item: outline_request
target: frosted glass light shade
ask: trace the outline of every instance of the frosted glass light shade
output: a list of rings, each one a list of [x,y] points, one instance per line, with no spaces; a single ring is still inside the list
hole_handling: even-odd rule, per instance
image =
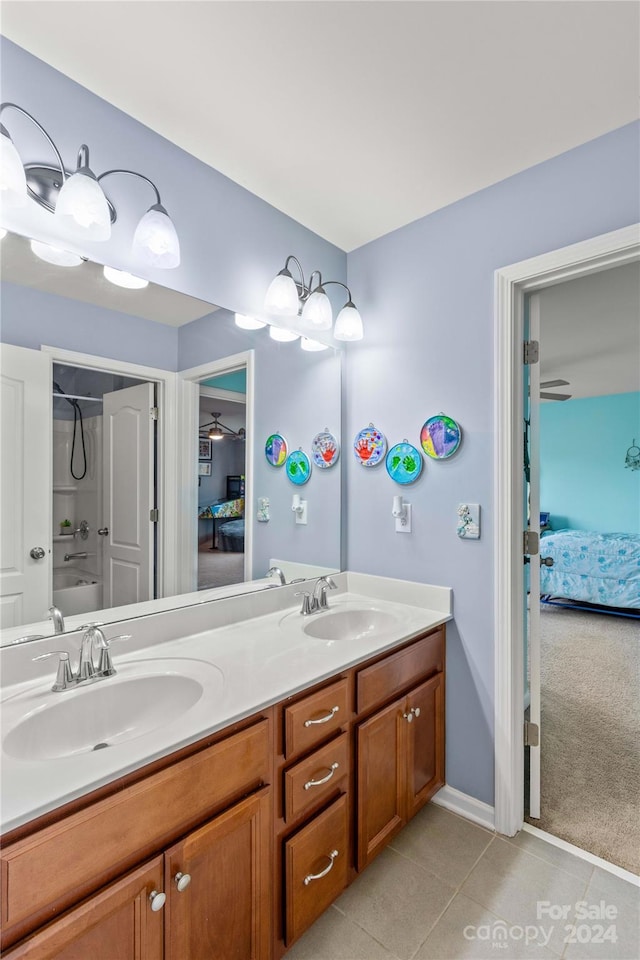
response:
[[[341,341],[355,341],[363,339],[363,326],[361,317],[358,310],[350,300],[342,309],[337,317],[334,332],[334,338]]]
[[[28,197],[25,171],[19,155],[6,129],[0,123],[0,201],[6,209],[20,207],[26,204]]]
[[[95,241],[107,241],[111,235],[111,223],[109,206],[103,191],[89,167],[81,167],[70,177],[65,180],[56,201],[55,214],[56,219],[84,239]]]
[[[328,345],[315,340],[303,337],[301,340],[301,348],[308,352],[315,352],[322,351],[328,349]]]
[[[39,241],[31,240],[30,244],[32,252],[40,259],[48,263],[58,266],[68,267],[77,266],[82,263],[82,259],[79,255]]]
[[[321,290],[317,290],[310,295],[305,304],[302,313],[302,320],[310,327],[316,330],[327,330],[331,328],[333,320],[331,304],[327,295]]]
[[[148,286],[149,281],[126,272],[104,265],[103,272],[105,279],[117,286],[128,289],[143,289]]]
[[[133,239],[132,250],[133,256],[139,261],[150,267],[163,268],[168,269],[177,267],[180,263],[180,246],[176,230],[166,210],[159,204],[155,204],[145,214],[138,223]]]
[[[4,228],[0,228],[0,240],[4,239],[5,238],[7,234],[7,230]]]
[[[267,314],[275,316],[288,317],[297,317],[299,307],[298,292],[295,282],[287,269],[279,273],[270,284],[265,299],[264,308]]]
[[[265,321],[260,320],[254,316],[235,313],[235,324],[239,327],[248,330],[255,330],[263,328],[266,324]]]
[[[270,325],[270,337],[276,341],[281,342],[291,342],[299,338],[300,335],[294,331],[286,328]]]

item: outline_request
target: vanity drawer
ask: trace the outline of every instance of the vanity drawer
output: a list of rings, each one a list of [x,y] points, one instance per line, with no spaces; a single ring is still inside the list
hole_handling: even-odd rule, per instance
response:
[[[403,649],[358,672],[356,685],[357,707],[358,713],[365,712],[404,690],[417,680],[436,674],[444,670],[445,638],[444,626],[434,632]]]
[[[326,810],[313,819],[310,823],[285,843],[286,927],[286,942],[288,946],[307,929],[346,887],[348,864],[348,815],[347,798],[344,794]]]
[[[269,721],[265,719],[229,737],[28,836],[4,847],[0,856],[2,875],[2,927],[8,943],[111,880],[228,805],[248,791],[269,780]]]
[[[286,822],[292,822],[306,809],[321,800],[328,798],[347,774],[349,766],[349,749],[347,732],[317,750],[313,754],[296,764],[284,773],[284,817]]]
[[[288,759],[295,755],[308,750],[338,730],[348,719],[348,680],[344,678],[324,688],[285,708],[284,713],[285,745],[285,757]]]

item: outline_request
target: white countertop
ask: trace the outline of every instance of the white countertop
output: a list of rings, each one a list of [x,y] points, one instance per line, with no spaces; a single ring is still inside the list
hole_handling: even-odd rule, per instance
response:
[[[444,622],[451,619],[451,590],[351,573],[336,576],[340,589],[329,593],[329,611],[303,618],[289,588],[254,595],[242,608],[236,600],[220,600],[210,606],[209,619],[220,623],[202,630],[203,613],[181,616],[186,635],[175,637],[176,625],[169,626],[169,638],[162,640],[162,628],[170,615],[160,614],[150,623],[143,621],[121,622],[107,634],[127,632],[134,636],[130,643],[113,645],[112,653],[118,676],[58,694],[50,691],[55,672],[55,658],[44,662],[44,671],[35,680],[21,651],[25,680],[9,669],[11,684],[2,690],[2,764],[1,829],[4,833],[146,764],[179,749]],[[12,730],[26,717],[62,702],[62,698],[87,697],[113,683],[125,683],[132,675],[183,673],[185,668],[202,683],[202,695],[186,712],[137,737],[112,744],[108,749],[80,752],[52,759],[26,760],[10,754],[5,747]],[[384,611],[391,616],[384,629],[345,640],[316,639],[304,633],[304,627],[340,610]],[[44,649],[75,649],[70,639],[58,636],[52,648],[51,639],[30,644],[29,661]],[[274,610],[275,594],[280,594],[281,609]],[[160,642],[149,640],[154,633]]]

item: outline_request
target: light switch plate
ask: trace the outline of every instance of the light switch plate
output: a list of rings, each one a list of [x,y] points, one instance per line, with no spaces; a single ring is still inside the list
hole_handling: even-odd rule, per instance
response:
[[[459,538],[470,540],[478,540],[480,537],[480,505],[472,503],[459,503],[457,510],[457,514],[458,518],[456,531]]]

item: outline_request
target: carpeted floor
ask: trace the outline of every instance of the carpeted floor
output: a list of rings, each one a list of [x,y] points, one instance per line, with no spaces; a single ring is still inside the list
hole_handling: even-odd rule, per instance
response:
[[[541,820],[528,820],[534,825],[637,874],[640,870],[640,622],[589,612],[541,607]]]
[[[210,541],[199,544],[198,554],[198,590],[242,582],[244,578],[244,552],[231,552],[218,550],[210,551]]]

